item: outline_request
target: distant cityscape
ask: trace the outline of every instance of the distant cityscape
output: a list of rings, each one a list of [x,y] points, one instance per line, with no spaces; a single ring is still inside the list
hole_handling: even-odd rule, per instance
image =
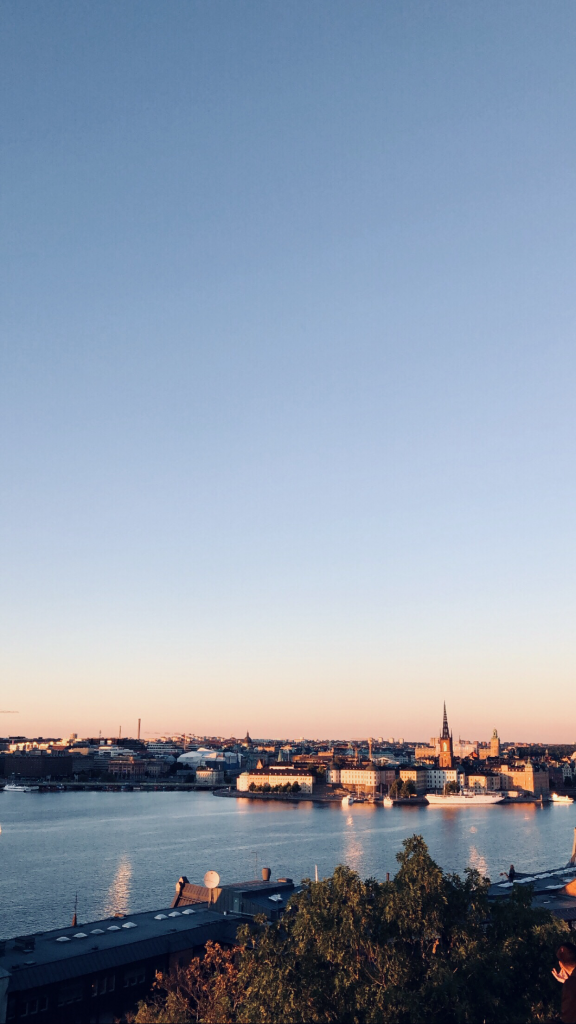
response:
[[[398,800],[415,800],[450,788],[475,793],[504,792],[507,799],[547,799],[551,793],[572,793],[576,772],[576,751],[573,745],[548,745],[501,741],[496,728],[487,740],[454,740],[444,705],[441,728],[427,743],[381,736],[357,740],[282,740],[265,738],[201,736],[186,733],[141,740],[139,721],[136,737],[115,737],[81,738],[75,733],[66,738],[10,736],[0,739],[0,777],[7,786],[35,784],[41,789],[62,788],[140,787],[228,789],[249,796],[288,795],[332,800],[350,791],[358,799],[377,800],[392,796]]]

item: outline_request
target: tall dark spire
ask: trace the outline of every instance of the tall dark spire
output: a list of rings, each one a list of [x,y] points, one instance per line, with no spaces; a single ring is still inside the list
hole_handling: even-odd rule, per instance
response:
[[[443,723],[441,737],[444,738],[450,738],[447,716],[446,705],[444,701],[443,716]]]

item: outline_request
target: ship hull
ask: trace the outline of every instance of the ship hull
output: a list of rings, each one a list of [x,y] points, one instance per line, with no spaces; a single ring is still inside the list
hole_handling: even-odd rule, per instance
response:
[[[491,793],[487,794],[472,794],[468,795],[462,794],[451,795],[427,794],[426,799],[431,806],[456,807],[472,807],[482,805],[491,805],[500,803],[504,801],[505,797],[503,793]]]

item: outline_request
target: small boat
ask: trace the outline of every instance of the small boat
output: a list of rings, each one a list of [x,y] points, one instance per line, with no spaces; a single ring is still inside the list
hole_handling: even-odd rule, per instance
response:
[[[555,792],[551,792],[550,797],[551,801],[555,803],[569,804],[573,803],[573,799],[571,796],[564,794],[562,795]]]
[[[4,788],[4,791],[9,792],[35,792],[39,791],[40,786],[36,785],[27,785],[15,783],[7,783]]]
[[[348,794],[342,798],[342,806],[344,807],[352,805],[354,802],[354,798],[352,794]]]
[[[393,807],[394,802],[392,798],[388,796],[385,796],[383,800],[383,806],[388,808]]]

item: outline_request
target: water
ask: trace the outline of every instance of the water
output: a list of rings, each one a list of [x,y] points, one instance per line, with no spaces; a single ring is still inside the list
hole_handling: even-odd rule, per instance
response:
[[[180,874],[199,882],[208,868],[218,870],[224,882],[253,879],[263,866],[271,866],[272,876],[313,877],[316,863],[321,876],[329,874],[338,863],[346,863],[363,875],[382,878],[396,870],[395,855],[406,837],[419,832],[425,839],[432,855],[445,870],[461,872],[470,865],[495,879],[512,864],[524,871],[542,870],[565,863],[571,854],[576,805],[542,807],[535,805],[449,809],[404,806],[391,809],[360,803],[344,809],[340,805],[296,804],[217,798],[208,793],[153,792],[20,794],[3,792],[0,798],[0,938],[69,925],[78,893],[78,921],[89,921],[109,914],[169,906]]]

